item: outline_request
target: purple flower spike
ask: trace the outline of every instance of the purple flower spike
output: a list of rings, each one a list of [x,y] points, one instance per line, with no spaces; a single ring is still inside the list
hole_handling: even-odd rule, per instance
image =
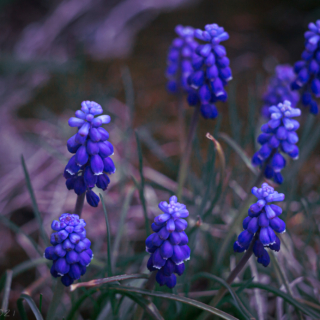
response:
[[[281,152],[288,154],[292,159],[297,159],[299,155],[299,149],[296,145],[299,139],[295,131],[299,128],[299,122],[291,118],[300,116],[302,110],[292,107],[290,101],[287,100],[282,103],[269,107],[269,112],[270,120],[261,127],[262,134],[258,138],[258,142],[262,145],[259,151],[252,157],[252,164],[255,166],[265,167],[265,177],[269,179],[273,179],[276,183],[280,184],[283,182],[283,178],[280,171],[285,167],[286,161]],[[278,202],[282,200],[274,200]]]
[[[318,98],[320,94],[320,85],[319,66],[320,46],[319,48],[320,40],[320,31],[319,27],[320,23],[320,20],[316,20],[316,24],[312,23],[309,24],[309,30],[305,32],[304,36],[305,38],[305,50],[303,51],[301,57],[303,59],[295,63],[294,67],[295,77],[291,83],[291,90],[300,90],[302,96],[301,101],[304,106],[309,108],[310,113],[314,114],[318,114],[318,107],[317,103],[314,98]]]
[[[96,207],[99,202],[99,198],[91,189],[96,186],[105,191],[110,181],[108,174],[116,173],[115,165],[110,157],[114,152],[113,145],[108,141],[109,137],[109,133],[100,126],[109,123],[111,119],[109,115],[101,115],[103,111],[101,106],[95,102],[91,101],[83,101],[81,104],[81,110],[77,110],[75,114],[77,116],[69,119],[69,125],[72,127],[78,127],[78,132],[69,139],[67,143],[68,151],[75,154],[69,161],[65,169],[64,174],[68,190],[74,190],[76,194],[80,195],[86,192],[86,197],[87,201],[91,206]]]
[[[146,251],[151,254],[147,266],[150,271],[157,270],[156,281],[161,285],[167,285],[167,287],[172,288],[176,285],[176,278],[175,273],[181,276],[185,269],[184,262],[190,259],[190,249],[188,245],[188,236],[184,231],[187,226],[187,221],[182,218],[188,217],[189,213],[185,205],[177,202],[177,196],[171,196],[168,203],[164,201],[159,203],[159,207],[164,213],[156,217],[152,226],[153,233],[146,240]]]
[[[248,211],[248,217],[244,218],[243,225],[244,231],[240,233],[236,242],[235,242],[233,247],[235,252],[243,252],[248,249],[250,245],[253,245],[253,253],[258,258],[257,261],[266,267],[270,262],[270,258],[266,248],[276,251],[280,251],[280,240],[274,232],[281,233],[285,232],[286,227],[285,222],[278,217],[282,213],[282,209],[278,206],[274,204],[269,203],[273,201],[283,201],[285,197],[283,193],[279,193],[266,183],[263,183],[260,189],[256,187],[252,188],[252,194],[258,198],[257,202],[251,205]]]
[[[292,66],[288,65],[278,65],[275,70],[275,74],[269,81],[266,93],[264,94],[263,99],[264,104],[262,108],[262,115],[270,119],[271,113],[270,115],[269,107],[281,103],[286,100],[291,102],[292,107],[296,107],[300,97],[298,92],[291,90],[291,84],[295,78],[294,70]]]
[[[82,263],[86,266],[90,263],[92,256],[92,252],[90,249],[91,241],[84,237],[81,242],[80,239],[82,237],[75,233],[72,233],[72,230],[85,232],[84,227],[85,223],[83,219],[79,219],[79,216],[74,214],[65,213],[60,216],[59,221],[53,221],[52,228],[54,231],[61,230],[57,233],[52,234],[51,238],[54,239],[53,246],[46,248],[44,256],[49,260],[54,260],[50,272],[55,277],[61,277],[61,281],[65,286],[69,286],[82,275],[85,273],[86,269],[83,269]],[[83,250],[76,250],[81,243],[83,246]],[[91,253],[91,256],[87,253]]]
[[[168,91],[172,93],[176,93],[182,90],[188,94],[187,101],[190,106],[194,106],[201,102],[201,114],[206,119],[213,119],[217,117],[218,112],[214,103],[218,100],[223,101],[227,101],[227,95],[223,87],[232,79],[232,73],[229,64],[229,60],[226,56],[226,49],[219,43],[228,39],[229,35],[224,29],[216,24],[205,25],[205,32],[199,29],[195,30],[191,27],[177,26],[175,30],[179,37],[174,39],[168,53],[167,61],[168,63],[166,74],[168,80],[167,87]],[[205,42],[204,44],[199,44],[195,38]]]

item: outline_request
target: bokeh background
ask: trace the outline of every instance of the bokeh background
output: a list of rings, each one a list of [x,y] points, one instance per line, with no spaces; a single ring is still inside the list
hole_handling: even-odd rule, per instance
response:
[[[25,183],[20,156],[24,154],[46,230],[50,233],[50,222],[62,213],[72,211],[76,198],[75,193],[67,191],[62,173],[69,156],[66,147],[66,140],[75,133],[67,124],[67,120],[80,106],[81,100],[96,100],[113,119],[106,128],[110,133],[110,141],[115,145],[117,169],[105,198],[111,222],[112,236],[116,237],[122,202],[126,199],[132,185],[131,175],[139,178],[135,139],[130,127],[138,130],[142,144],[146,178],[149,183],[146,190],[149,219],[158,213],[156,206],[158,199],[169,197],[167,190],[174,192],[181,147],[179,140],[182,134],[177,128],[176,98],[167,93],[165,73],[167,50],[174,36],[174,27],[179,24],[202,28],[209,23],[217,23],[225,28],[231,37],[225,44],[234,77],[228,88],[236,102],[237,126],[232,128],[227,104],[221,103],[218,107],[221,117],[220,130],[229,134],[243,133],[257,121],[262,104],[261,97],[276,65],[286,63],[292,64],[299,59],[304,46],[303,34],[309,22],[320,18],[320,2],[316,0],[259,1],[249,0],[70,0],[60,1],[34,0],[0,0],[0,214],[15,223],[26,233],[37,239],[38,229]],[[0,274],[29,259],[39,257],[25,237],[10,230],[5,224],[0,224]],[[127,269],[127,273],[143,266],[144,256],[144,222],[138,192],[134,191],[126,217],[126,227],[123,238],[122,251],[140,253],[139,266],[133,265]],[[320,156],[319,148],[315,148],[301,167],[295,182],[298,193],[313,204],[319,200]],[[16,301],[22,291],[40,277],[46,285],[34,293],[36,298],[42,292],[46,309],[52,295],[47,267],[40,266],[16,277],[13,282],[10,298],[10,309],[16,309]],[[104,217],[100,206],[97,210],[85,204],[84,217],[93,228],[88,228],[88,235],[95,243],[96,258],[105,259],[106,246]],[[198,156],[206,157],[208,143],[204,133],[213,132],[218,121],[201,119],[198,134]],[[299,235],[303,230],[304,215],[296,215],[302,207],[300,202],[293,200],[290,206],[294,220],[289,221]],[[319,241],[315,241],[310,248],[313,259],[319,251]],[[185,103],[185,115],[188,122],[193,111]],[[223,238],[224,227],[215,229],[215,236]],[[165,185],[167,189],[155,191],[151,184]],[[231,156],[228,169],[231,173],[236,160]],[[254,151],[251,144],[244,149],[250,156]],[[195,175],[202,170],[193,162]],[[247,176],[238,172],[245,185]],[[122,264],[129,263],[123,258]],[[253,103],[254,108],[247,107]]]

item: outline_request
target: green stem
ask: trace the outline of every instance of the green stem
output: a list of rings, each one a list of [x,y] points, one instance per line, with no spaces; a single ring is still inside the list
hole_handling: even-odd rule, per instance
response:
[[[147,290],[151,290],[151,292],[154,288],[156,280],[156,277],[157,271],[153,271],[150,276],[148,280],[145,285],[145,289]],[[143,317],[144,313],[144,309],[138,305],[133,317],[133,320],[141,320]],[[147,299],[150,300],[150,297],[146,296],[143,296]]]
[[[85,196],[85,192],[77,196],[77,199],[74,211],[74,215],[75,214],[79,215],[80,218],[82,211],[84,203]]]
[[[252,255],[253,253],[253,246],[255,241],[256,241],[258,234],[256,234],[256,235],[251,242],[251,243],[248,249],[242,257],[238,264],[236,266],[231,272],[229,276],[226,281],[229,285],[230,285],[241,271],[248,261]],[[214,299],[213,300],[211,306],[216,306],[223,297],[227,290],[224,286],[218,292]]]
[[[182,192],[184,184],[186,179],[187,173],[192,147],[192,142],[195,135],[200,112],[200,106],[196,106],[194,110],[187,138],[187,140],[184,153],[183,154],[181,160],[181,164],[179,169],[178,180],[178,185],[177,196],[179,200],[181,200]]]
[[[56,312],[61,302],[63,296],[64,290],[64,286],[61,281],[60,278],[57,278],[53,296],[48,310],[48,315],[46,320],[53,320],[57,318],[57,316]]]
[[[293,293],[285,273],[282,270],[280,265],[279,264],[274,252],[272,250],[270,256],[270,257],[275,269],[278,279],[279,283],[284,285],[288,294],[293,298]],[[296,309],[297,313],[298,312],[300,319],[303,319],[301,312]]]

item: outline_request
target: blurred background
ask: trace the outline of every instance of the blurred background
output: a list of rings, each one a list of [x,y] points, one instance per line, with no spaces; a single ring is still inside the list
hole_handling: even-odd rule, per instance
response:
[[[227,104],[221,103],[218,107],[221,117],[219,121],[220,131],[228,133],[245,133],[248,126],[256,127],[251,121],[258,121],[262,97],[268,78],[274,73],[275,65],[286,63],[292,64],[299,59],[304,47],[303,35],[310,21],[320,18],[320,2],[316,0],[273,0],[265,1],[243,0],[76,0],[53,1],[41,0],[0,0],[0,209],[1,215],[18,225],[27,234],[36,239],[38,226],[34,216],[21,165],[20,156],[24,155],[45,227],[49,235],[51,221],[64,212],[72,211],[76,198],[72,191],[67,191],[62,173],[69,157],[66,146],[67,139],[74,134],[74,129],[68,126],[67,121],[80,106],[82,100],[93,100],[101,104],[106,114],[111,116],[111,123],[104,127],[110,132],[110,141],[114,144],[117,173],[111,177],[111,183],[105,198],[111,222],[112,236],[116,236],[122,203],[126,198],[131,205],[126,214],[127,225],[122,241],[129,243],[123,252],[140,252],[139,265],[132,265],[125,272],[139,270],[145,260],[144,246],[145,230],[138,192],[132,192],[132,176],[139,178],[135,137],[128,128],[137,129],[141,138],[147,184],[146,195],[150,220],[158,213],[157,202],[168,198],[170,192],[175,192],[180,150],[179,138],[181,134],[177,128],[176,98],[166,92],[166,53],[175,35],[174,28],[178,23],[203,29],[205,24],[216,23],[224,27],[231,37],[224,44],[231,62],[233,77],[228,89],[236,101],[237,127],[232,129]],[[4,224],[0,224],[0,274],[27,260],[39,257],[25,237],[12,231]],[[301,167],[297,179],[299,188],[297,192],[314,204],[319,200],[318,188],[320,173],[319,148],[316,148]],[[106,250],[104,217],[100,206],[97,210],[85,204],[84,217],[93,228],[88,228],[88,237],[95,242],[96,258],[104,260]],[[44,282],[50,283],[47,267],[36,268],[13,279],[9,309],[16,309],[15,302],[23,290],[41,276]],[[199,158],[207,155],[208,141],[205,137],[206,132],[213,132],[218,121],[200,119],[198,134]],[[50,286],[43,286],[44,309],[52,295]],[[300,202],[292,201],[292,213],[301,210]],[[295,226],[303,223],[303,217],[299,216],[290,222]],[[185,104],[186,120],[190,119],[193,110]],[[243,147],[250,157],[254,151],[252,144]],[[223,237],[223,227],[216,229],[216,237]],[[320,245],[319,241],[313,244],[313,258]],[[155,193],[154,185],[165,187]],[[193,163],[194,174],[201,170]],[[253,101],[254,109],[247,107]],[[231,156],[229,166],[235,161]],[[247,177],[244,173],[240,180]]]

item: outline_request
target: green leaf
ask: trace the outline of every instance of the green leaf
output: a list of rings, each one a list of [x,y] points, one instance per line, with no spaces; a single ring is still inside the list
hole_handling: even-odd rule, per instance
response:
[[[135,101],[133,85],[131,76],[129,68],[126,66],[122,68],[121,73],[123,84],[124,85],[125,97],[126,104],[129,108],[130,113],[129,115],[129,119],[132,120],[133,118],[134,109]]]
[[[93,294],[97,292],[97,289],[94,288],[87,291],[74,303],[67,317],[66,316],[66,320],[73,320],[74,316],[76,313],[80,308],[84,301]]]
[[[240,157],[248,168],[253,174],[258,175],[258,170],[252,165],[251,160],[246,154],[244,150],[241,148],[239,144],[226,134],[224,133],[219,133],[218,136],[226,142]]]
[[[104,200],[101,194],[99,194],[103,208],[104,213],[106,222],[107,236],[107,255],[108,259],[107,263],[108,269],[107,268],[108,276],[111,277],[113,273],[112,272],[111,252],[111,238],[109,222]]]
[[[124,229],[125,220],[128,212],[129,207],[136,189],[135,187],[131,187],[128,191],[128,192],[125,198],[123,206],[121,211],[119,224],[114,242],[113,246],[112,255],[112,268],[114,269],[116,265],[117,259],[119,255],[119,249],[122,236]]]
[[[36,319],[37,320],[43,320],[43,318],[33,299],[28,295],[26,294],[21,294],[19,299],[17,301],[17,306],[22,319],[24,320],[28,320],[28,318],[26,312],[24,308],[23,301],[24,300],[27,302],[31,309]]]
[[[81,282],[70,286],[70,291],[73,291],[80,287],[94,287],[102,285],[108,283],[115,282],[123,280],[136,279],[148,279],[150,275],[146,274],[132,274],[126,275],[128,274],[122,274],[124,275],[119,275],[111,277],[109,277],[101,279],[96,279],[86,282]]]
[[[206,137],[212,141],[214,145],[219,161],[219,170],[220,176],[219,183],[216,189],[215,195],[208,209],[203,216],[204,220],[212,211],[215,205],[219,199],[221,194],[223,190],[223,184],[225,176],[225,156],[222,148],[219,142],[212,136],[208,133],[207,133]]]
[[[262,289],[274,294],[275,295],[282,298],[293,306],[300,310],[307,315],[311,317],[313,317],[313,319],[320,319],[320,313],[316,312],[305,306],[286,293],[269,285],[253,282],[255,283],[247,284],[247,288],[255,288]],[[241,286],[244,284],[238,283],[237,284],[233,284],[232,287],[236,287]]]
[[[30,178],[25,162],[23,155],[21,156],[21,160],[25,177],[27,186],[32,202],[32,204],[35,216],[38,222],[40,229],[40,234],[46,246],[49,246],[50,245],[48,237],[44,229],[41,216],[39,211],[34,192],[32,186]]]
[[[29,260],[15,266],[12,270],[12,276],[13,278],[28,270],[38,266],[39,265],[43,264],[47,264],[51,262],[45,258],[39,258],[37,259]],[[5,274],[1,276],[0,283],[0,292],[4,286],[6,280],[6,276]]]
[[[65,287],[64,286],[62,283],[60,278],[57,278],[53,296],[49,306],[47,319],[45,320],[55,320],[57,315],[56,313],[58,308],[61,304],[61,302]]]
[[[220,310],[213,307],[207,305],[203,303],[186,297],[182,297],[177,295],[160,292],[154,291],[150,291],[131,287],[117,286],[116,287],[110,286],[109,290],[115,290],[118,292],[132,292],[140,294],[152,296],[170,300],[178,301],[198,308],[208,312],[214,315],[216,315],[223,319],[231,320],[235,320],[238,319]]]
[[[151,152],[169,168],[173,171],[177,171],[177,167],[173,162],[167,155],[163,150],[156,140],[154,139],[149,131],[146,127],[139,127],[139,135],[141,139]]]
[[[229,90],[229,94],[228,105],[229,115],[230,127],[234,140],[238,143],[240,143],[241,137],[241,125],[240,120],[238,116],[237,110],[236,95],[236,83],[237,82],[233,81],[230,83]]]
[[[135,302],[140,305],[140,307],[146,311],[153,319],[158,320],[164,320],[156,306],[150,301],[141,296],[136,295],[128,292],[125,292],[121,291],[122,294],[125,295],[131,299]]]
[[[147,212],[146,203],[144,195],[144,184],[145,182],[143,172],[143,158],[142,153],[140,140],[137,131],[135,131],[135,135],[137,144],[138,155],[139,159],[139,167],[140,177],[141,181],[139,189],[140,200],[142,204],[145,221],[145,227],[147,235],[151,234],[150,233],[150,230],[148,217]]]
[[[1,222],[14,232],[17,234],[21,234],[27,238],[33,246],[40,256],[43,256],[43,251],[39,249],[39,247],[37,243],[35,242],[33,238],[28,235],[19,227],[14,223],[1,214],[0,216],[0,222]]]
[[[234,305],[245,318],[252,317],[252,316],[248,310],[246,310],[238,296],[236,295],[231,287],[227,282],[220,278],[216,276],[205,272],[202,272],[198,274],[194,276],[193,276],[191,280],[192,282],[200,278],[205,278],[213,280],[218,282],[222,285],[228,290],[234,301]],[[200,315],[199,320],[201,317]]]
[[[2,303],[1,310],[6,310],[8,309],[9,297],[11,288],[12,278],[13,273],[12,270],[7,270],[6,273],[6,278],[4,292]]]

